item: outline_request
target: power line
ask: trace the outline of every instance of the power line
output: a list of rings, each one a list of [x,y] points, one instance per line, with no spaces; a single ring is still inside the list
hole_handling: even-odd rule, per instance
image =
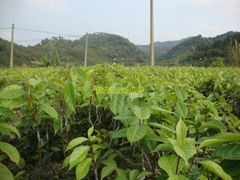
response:
[[[23,42],[36,41],[42,41],[44,39],[32,39],[28,40],[24,40],[14,41],[17,42]]]
[[[68,34],[53,32],[40,30],[32,29],[17,27],[14,29],[20,30],[34,32],[42,33],[49,34],[57,35],[62,36],[77,37],[82,37],[79,35]]]
[[[0,30],[11,29],[10,27],[0,27]]]

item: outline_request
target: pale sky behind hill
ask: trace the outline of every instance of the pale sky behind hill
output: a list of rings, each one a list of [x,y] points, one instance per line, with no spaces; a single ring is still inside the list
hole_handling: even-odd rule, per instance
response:
[[[116,34],[126,37],[135,44],[149,44],[149,9],[150,0],[0,0],[0,32],[0,37],[10,41],[10,30],[6,29],[1,29],[3,27],[10,27],[13,22],[17,28],[18,27],[77,35],[81,36],[87,32],[91,33],[98,32],[104,32]],[[240,0],[155,0],[155,41],[159,41],[176,40],[201,34],[204,36],[211,37],[230,31],[240,31]],[[18,44],[31,45],[38,43],[41,39],[50,38],[54,35],[43,34],[34,32],[21,31],[16,29],[15,35],[15,39]],[[25,41],[25,40],[39,39],[36,41]],[[73,40],[74,38],[65,37]]]

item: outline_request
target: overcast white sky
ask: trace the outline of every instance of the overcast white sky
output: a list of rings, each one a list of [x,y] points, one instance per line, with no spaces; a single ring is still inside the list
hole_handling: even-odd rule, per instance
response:
[[[96,32],[106,32],[120,35],[125,37],[136,44],[149,44],[149,4],[150,0],[0,0],[0,28],[5,27],[10,27],[13,22],[17,27],[27,28],[55,32],[80,35],[81,36],[87,32],[93,33]],[[187,37],[201,34],[208,37],[217,35],[231,30],[236,31],[240,31],[240,0],[155,0],[155,41],[175,40]],[[16,29],[15,40],[20,44],[28,45],[38,43],[39,41],[35,41],[19,42],[19,41],[49,38],[53,35],[22,31]],[[10,40],[10,30],[0,29],[0,37],[5,39]]]

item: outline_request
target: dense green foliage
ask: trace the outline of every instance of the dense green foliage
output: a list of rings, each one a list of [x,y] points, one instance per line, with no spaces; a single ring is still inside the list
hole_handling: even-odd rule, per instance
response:
[[[85,42],[86,36],[84,36],[78,40],[73,41],[64,39],[62,37],[43,40],[42,42],[34,46],[27,47],[15,45],[14,54],[14,65],[21,65],[25,64],[30,66],[32,61],[34,64],[41,64],[41,59],[44,58],[50,61],[57,55],[59,60],[64,64],[68,64],[83,65],[85,53]],[[95,33],[90,35],[89,33],[88,64],[91,65],[102,63],[114,63],[112,62],[128,65],[138,64],[142,64],[146,63],[146,58],[145,54],[141,51],[133,44],[128,40],[120,36],[104,33]],[[10,47],[10,43],[4,40],[0,39],[0,66],[8,66],[9,62]]]
[[[228,180],[240,178],[240,156],[239,152],[240,146],[239,120],[240,116],[240,68],[193,68],[131,67],[126,67],[119,65],[98,65],[87,68],[28,68],[0,69],[0,150],[4,153],[0,153],[0,172],[5,172],[5,177],[11,177],[16,174],[15,179],[75,179],[102,179],[135,180],[144,177],[148,179],[189,180],[221,179]],[[10,146],[18,150],[21,158],[6,150]],[[21,137],[13,136],[11,132],[15,133]]]
[[[166,54],[160,59],[160,64],[171,65],[183,65],[204,66],[210,66],[214,63],[214,66],[218,65],[222,66],[223,64],[227,65],[238,66],[240,63],[239,45],[240,39],[240,33],[236,32],[228,32],[228,33],[211,38],[205,38],[199,35],[200,36],[193,37],[186,40],[174,47]],[[218,58],[223,58],[222,63]]]

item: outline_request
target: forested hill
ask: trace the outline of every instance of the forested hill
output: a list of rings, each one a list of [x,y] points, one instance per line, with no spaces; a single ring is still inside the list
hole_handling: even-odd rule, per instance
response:
[[[25,47],[23,46],[15,45],[14,52],[14,65],[31,65],[31,62],[37,62],[43,59],[47,60],[56,59],[59,61],[75,65],[79,65],[83,64],[85,52],[85,44],[86,36],[84,36],[78,40],[73,41],[64,39],[61,37],[49,39],[45,39],[38,44],[34,46]],[[111,34],[103,33],[88,34],[89,43],[88,52],[88,64],[91,65],[102,63],[119,63],[127,65],[138,64],[145,64],[147,60],[146,55],[127,39],[120,36]],[[9,62],[10,44],[9,42],[2,39],[0,39],[0,66],[8,66]]]
[[[213,38],[206,38],[201,36],[201,35],[187,39],[174,47],[170,50],[163,56],[160,59],[159,64],[164,65],[182,65],[205,66],[214,66],[233,65],[240,65],[240,51],[239,47],[240,37],[240,32],[229,32],[224,34],[217,36]]]

